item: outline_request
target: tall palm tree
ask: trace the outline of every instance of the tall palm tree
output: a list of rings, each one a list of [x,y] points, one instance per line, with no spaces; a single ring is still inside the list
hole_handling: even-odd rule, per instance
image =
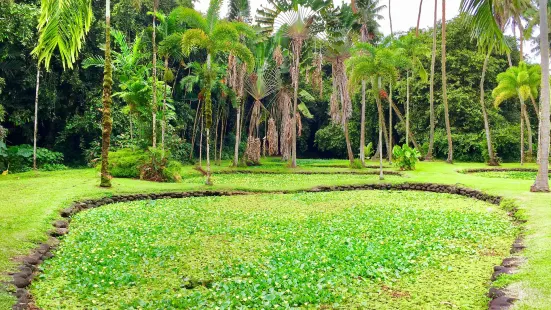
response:
[[[430,107],[430,120],[429,141],[429,145],[425,160],[429,161],[432,160],[434,143],[435,118],[434,101],[434,80],[435,72],[436,54],[437,38],[436,34],[437,20],[437,16],[438,0],[434,0],[433,28],[431,62],[430,88],[430,97],[429,101]]]
[[[356,1],[352,1],[351,7],[353,12],[357,15],[357,23],[360,24],[360,41],[366,43],[373,37],[379,26],[378,21],[385,18],[380,13],[387,7],[384,5],[379,5],[379,0],[358,0]],[[361,93],[361,110],[360,133],[360,161],[365,167],[365,124],[366,96],[367,84],[366,80],[361,81],[362,86]]]
[[[540,117],[540,137],[539,147],[542,149],[539,152],[540,157],[538,173],[535,182],[531,187],[531,191],[536,192],[549,192],[549,165],[550,129],[550,110],[549,75],[549,43],[548,38],[549,30],[547,22],[547,0],[539,0],[540,18],[540,34],[541,62],[542,74],[541,78]]]
[[[522,61],[518,67],[512,66],[505,72],[499,74],[497,80],[499,84],[493,91],[492,94],[495,99],[494,103],[497,107],[505,100],[516,97],[520,98],[521,108],[520,121],[521,119],[521,165],[524,164],[525,155],[524,146],[524,116],[526,108],[525,101],[531,98],[536,98],[538,94],[538,89],[541,79],[541,67],[538,65],[528,65]]]
[[[447,85],[446,62],[446,0],[442,0],[442,49],[441,54],[442,62],[441,60],[442,74],[442,97],[444,108],[445,123],[448,143],[448,153],[447,162],[452,164],[453,160],[453,145],[451,133],[451,128],[449,116],[449,108],[447,94]]]
[[[213,57],[222,52],[232,53],[246,64],[249,70],[252,71],[254,64],[254,57],[249,49],[244,45],[239,42],[240,37],[240,33],[247,33],[251,36],[254,36],[254,30],[244,23],[234,22],[229,22],[221,20],[219,14],[222,4],[222,0],[211,0],[205,17],[192,9],[184,8],[178,17],[192,28],[185,31],[182,37],[182,50],[185,55],[189,55],[194,48],[198,48],[206,51],[206,59],[205,68],[207,72],[203,87],[204,101],[204,108],[205,130],[207,145],[207,161],[206,184],[212,184],[211,179],[209,146],[210,132],[210,128],[212,124],[212,89],[215,84],[215,77],[212,72],[213,62]]]
[[[389,49],[382,46],[375,47],[367,43],[358,43],[352,51],[352,56],[347,63],[347,70],[350,76],[349,85],[353,91],[362,80],[371,80],[371,91],[377,104],[379,111],[379,147],[380,179],[384,179],[382,167],[383,121],[382,107],[380,93],[383,79],[394,80],[398,74],[393,59],[393,53]]]
[[[157,24],[156,26],[157,11],[159,3],[159,0],[153,0],[152,28],[152,77],[153,81],[152,84],[152,145],[155,149],[156,145],[156,138],[157,119],[156,121],[158,107],[157,104],[157,53],[156,32]]]
[[[404,63],[406,71],[406,144],[409,144],[410,124],[410,78],[415,72],[425,84],[428,80],[428,75],[422,63],[421,59],[427,56],[430,52],[426,46],[418,37],[411,34],[408,34],[400,37],[396,42],[396,46],[400,49],[408,61]]]
[[[300,59],[304,43],[310,37],[312,24],[319,11],[328,6],[328,1],[324,0],[291,0],[289,1],[275,0],[270,1],[271,8],[262,8],[258,13],[257,22],[264,26],[264,32],[278,32],[282,27],[285,32],[286,36],[290,38],[291,52],[292,57],[291,74],[292,86],[294,91],[293,98],[292,125],[292,135],[291,150],[292,160],[291,167],[296,168],[297,149],[296,145],[297,137],[297,118]]]
[[[491,166],[499,166],[493,147],[489,122],[486,108],[484,83],[489,60],[491,55],[495,51],[501,53],[509,53],[510,50],[502,33],[503,27],[499,24],[503,24],[503,20],[506,19],[504,10],[500,3],[494,1],[491,6],[481,8],[489,13],[488,17],[495,22],[489,27],[480,27],[477,17],[469,6],[468,1],[461,1],[461,11],[467,13],[470,19],[468,23],[471,27],[472,31],[472,37],[477,39],[477,43],[479,47],[485,54],[482,70],[480,84],[480,103],[483,116],[484,125],[489,159],[487,163]]]
[[[236,117],[236,129],[234,151],[234,159],[233,164],[236,168],[238,164],[239,156],[239,147],[241,140],[241,116],[244,103],[245,90],[244,92],[246,66],[238,61],[234,55],[230,54],[228,57],[228,75],[227,82],[237,96]],[[228,20],[239,22],[250,23],[251,19],[250,12],[250,4],[248,0],[230,0],[229,5]],[[242,35],[241,37],[242,41],[244,39]]]
[[[33,169],[37,168],[36,158],[38,122],[38,107],[41,65],[43,65],[48,71],[50,66],[50,60],[57,48],[61,57],[62,64],[64,68],[72,68],[77,56],[81,49],[84,38],[90,28],[93,14],[91,4],[91,0],[45,0],[42,1],[38,25],[39,36],[37,44],[32,53],[37,59],[36,89],[35,94],[34,119],[33,150]]]

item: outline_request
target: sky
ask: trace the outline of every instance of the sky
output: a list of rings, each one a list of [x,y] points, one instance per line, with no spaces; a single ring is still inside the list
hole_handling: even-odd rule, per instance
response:
[[[416,27],[417,20],[417,16],[419,9],[419,0],[391,0],[391,9],[392,27],[394,32],[401,32],[406,31],[413,27]],[[425,28],[432,27],[433,23],[434,9],[434,1],[430,0],[424,0],[421,15],[420,24],[420,28]],[[450,20],[458,15],[461,0],[446,0],[446,20]],[[387,5],[387,8],[383,10],[382,15],[386,18],[380,21],[381,31],[386,35],[390,35],[390,28],[388,4],[389,0],[380,0],[380,4]],[[256,10],[268,2],[265,0],[250,0],[251,6],[251,14],[254,18],[256,14]],[[208,0],[198,0],[195,4],[195,8],[200,11],[206,12],[210,1]],[[228,0],[224,0],[224,4],[221,12],[221,16],[227,16]],[[437,10],[437,17],[440,21],[442,14],[441,1],[438,1],[439,6]],[[535,55],[527,55],[530,61],[540,63],[539,58]],[[530,42],[525,42],[525,53],[531,50]],[[333,0],[336,6],[341,4],[344,0]],[[344,2],[350,4],[350,0],[346,0]],[[511,34],[509,29],[506,33]]]

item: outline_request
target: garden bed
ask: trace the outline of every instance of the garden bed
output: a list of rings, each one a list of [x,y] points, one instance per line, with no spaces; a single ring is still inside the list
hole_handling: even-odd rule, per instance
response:
[[[122,201],[74,216],[69,233],[55,257],[44,264],[45,273],[32,286],[38,305],[45,308],[68,307],[144,307],[148,308],[237,306],[258,307],[293,306],[336,306],[361,307],[367,305],[385,305],[390,302],[404,307],[441,306],[442,300],[461,307],[478,308],[486,305],[488,300],[485,296],[490,270],[508,251],[516,230],[504,211],[494,205],[453,195],[416,192],[359,191],[323,193],[291,193],[287,195],[242,195],[238,193],[208,192],[121,196],[78,204],[63,212],[66,217],[82,209]],[[372,184],[352,187],[343,186],[319,187],[312,191],[335,191],[351,189],[419,189],[439,192],[448,191],[499,204],[499,199],[476,191],[443,185],[423,184]],[[185,199],[131,202],[131,200],[221,195],[239,194],[233,197],[200,197]],[[450,289],[463,284],[463,290]]]

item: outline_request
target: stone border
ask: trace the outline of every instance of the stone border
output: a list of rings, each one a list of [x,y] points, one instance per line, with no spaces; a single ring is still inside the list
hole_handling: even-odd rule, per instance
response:
[[[215,171],[214,174],[256,174],[279,175],[283,175],[287,174],[292,175],[292,174],[305,175],[379,175],[379,171],[364,171],[366,172],[358,171],[289,171],[291,172],[285,171],[283,172],[267,170],[257,169],[259,170],[252,170],[237,169],[233,170],[223,170]],[[386,175],[403,176],[402,172],[394,171],[387,171],[383,170],[383,174]]]
[[[17,300],[16,304],[11,308],[15,310],[38,309],[33,302],[33,297],[27,289],[30,285],[33,279],[40,271],[38,267],[43,261],[54,256],[52,252],[60,242],[58,238],[69,233],[69,224],[72,216],[81,211],[113,203],[146,200],[197,197],[228,196],[262,194],[289,194],[305,192],[315,193],[321,192],[365,190],[407,190],[455,194],[487,202],[496,205],[500,205],[503,199],[501,196],[490,195],[478,190],[453,185],[429,183],[402,183],[398,184],[382,183],[375,184],[319,186],[306,190],[295,190],[264,192],[240,191],[198,191],[119,195],[97,199],[92,199],[74,202],[71,206],[60,211],[62,218],[53,222],[53,229],[49,231],[50,242],[41,244],[29,255],[21,259],[21,264],[18,272],[8,274],[14,279],[9,283],[16,286],[15,296]],[[506,291],[491,287],[488,296],[492,299],[489,303],[489,309],[508,309],[516,299],[506,296]],[[511,273],[518,266],[517,257],[504,258],[501,266],[494,267],[494,273],[491,280],[494,281],[500,274]],[[525,248],[522,242],[522,235],[515,240],[511,250],[511,255]],[[509,211],[509,215],[515,219],[516,208]]]

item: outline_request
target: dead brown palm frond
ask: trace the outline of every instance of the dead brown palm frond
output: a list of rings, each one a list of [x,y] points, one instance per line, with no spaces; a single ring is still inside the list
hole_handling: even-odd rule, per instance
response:
[[[248,139],[245,154],[246,159],[254,163],[258,163],[260,162],[261,142],[259,138],[254,138],[256,137],[249,136]]]
[[[299,137],[301,136],[302,132],[302,125],[301,116],[299,112],[297,112],[295,116],[297,121],[297,133]]]
[[[314,67],[312,74],[311,85],[313,89],[318,91],[319,93],[319,97],[322,97],[323,93],[322,67],[323,61],[323,55],[320,53],[315,53],[313,56],[312,63],[313,69]]]
[[[277,67],[281,67],[281,64],[282,66],[284,60],[282,51],[280,45],[278,45],[275,49],[273,53],[273,57],[275,64],[276,62]]]

